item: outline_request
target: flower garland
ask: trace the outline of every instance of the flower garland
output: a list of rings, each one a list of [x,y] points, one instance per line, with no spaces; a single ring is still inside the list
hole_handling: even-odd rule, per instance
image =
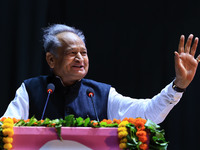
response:
[[[90,120],[90,118],[83,119],[82,117],[75,118],[74,115],[68,115],[63,119],[59,119],[51,120],[47,118],[44,120],[38,120],[34,117],[31,118],[26,120],[11,118],[2,118],[0,121],[0,149],[5,149],[10,150],[12,147],[13,138],[11,137],[14,135],[13,126],[36,126],[55,127],[57,133],[59,138],[62,139],[61,134],[61,127],[92,127],[96,128],[101,127],[118,127],[119,148],[124,149],[134,150],[138,150],[159,149],[166,150],[169,143],[165,141],[164,134],[164,130],[160,130],[160,126],[159,126],[150,120],[146,120],[141,118],[124,118],[121,122],[120,118],[119,120],[115,119],[111,120],[107,119],[104,119],[100,122],[99,122],[95,120]]]
[[[14,121],[10,118],[5,118],[7,119],[3,118],[6,120],[3,120],[3,122],[1,130],[3,145],[2,147],[5,149],[10,150],[12,147],[13,138],[12,138],[14,134],[13,125],[14,127]]]
[[[127,144],[127,138],[126,137],[128,134],[126,126],[129,122],[127,121],[123,121],[119,124],[118,129],[118,138],[120,139],[120,143],[119,146],[122,150],[123,149],[127,148],[126,142]]]

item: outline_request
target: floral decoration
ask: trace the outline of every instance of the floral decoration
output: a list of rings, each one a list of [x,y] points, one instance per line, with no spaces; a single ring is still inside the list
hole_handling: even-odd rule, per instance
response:
[[[58,119],[50,120],[48,117],[44,120],[37,120],[34,116],[31,118],[26,120],[13,118],[7,118],[3,117],[0,121],[0,149],[5,149],[9,150],[12,149],[13,136],[14,134],[13,127],[22,126],[36,126],[55,127],[58,136],[62,141],[61,132],[61,127],[91,127],[95,128],[104,127],[113,127],[118,128],[119,147],[120,149],[139,150],[166,150],[168,145],[168,141],[167,143],[164,136],[164,130],[160,130],[160,126],[156,124],[150,120],[139,118],[124,118],[122,121],[117,119],[110,120],[108,119],[104,119],[100,122],[94,120],[90,120],[89,116],[87,119],[80,118],[82,117],[75,118],[74,115],[69,115],[62,119]]]

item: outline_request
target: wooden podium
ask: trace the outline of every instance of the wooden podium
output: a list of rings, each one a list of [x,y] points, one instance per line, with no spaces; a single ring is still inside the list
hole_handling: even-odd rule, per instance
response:
[[[62,127],[61,130],[61,135],[63,139],[61,142],[58,137],[55,128],[47,127],[14,127],[13,145],[13,149],[16,150],[74,150],[92,150],[90,149],[97,150],[119,150],[119,141],[118,139],[117,128],[102,128],[80,127]]]

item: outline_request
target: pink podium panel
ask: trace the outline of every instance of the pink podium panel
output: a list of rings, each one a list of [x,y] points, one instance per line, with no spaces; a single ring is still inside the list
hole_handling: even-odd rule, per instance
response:
[[[13,149],[16,150],[66,150],[70,150],[74,149],[79,150],[119,150],[119,142],[117,132],[117,128],[102,128],[80,127],[62,127],[61,130],[61,135],[63,139],[61,142],[58,137],[55,128],[45,127],[14,127],[13,145]]]

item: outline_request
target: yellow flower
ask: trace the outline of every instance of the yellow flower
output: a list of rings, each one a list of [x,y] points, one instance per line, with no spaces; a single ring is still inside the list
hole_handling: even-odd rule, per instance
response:
[[[7,123],[14,124],[14,121],[10,118],[6,118],[3,122],[3,123]]]
[[[6,143],[12,143],[13,142],[13,138],[11,137],[3,137],[3,142]]]
[[[125,127],[126,125],[127,124],[130,122],[126,121],[122,121],[119,125],[118,127]]]
[[[9,123],[3,123],[2,127],[3,129],[8,128],[13,128],[13,124]]]
[[[119,127],[118,130],[118,132],[125,131],[127,131],[127,128],[125,127]]]
[[[2,131],[4,136],[7,136],[11,137],[15,134],[14,133],[13,129],[9,128],[5,128],[7,129],[3,129],[3,131]]]
[[[118,133],[118,137],[121,138],[125,137],[129,134],[128,133],[127,131],[122,131]]]
[[[126,143],[120,143],[119,146],[120,149],[125,149],[127,147]]]
[[[12,148],[12,144],[8,143],[7,143],[5,144],[4,145],[4,149],[10,150]]]
[[[127,143],[127,138],[122,138],[120,141],[120,143]]]

